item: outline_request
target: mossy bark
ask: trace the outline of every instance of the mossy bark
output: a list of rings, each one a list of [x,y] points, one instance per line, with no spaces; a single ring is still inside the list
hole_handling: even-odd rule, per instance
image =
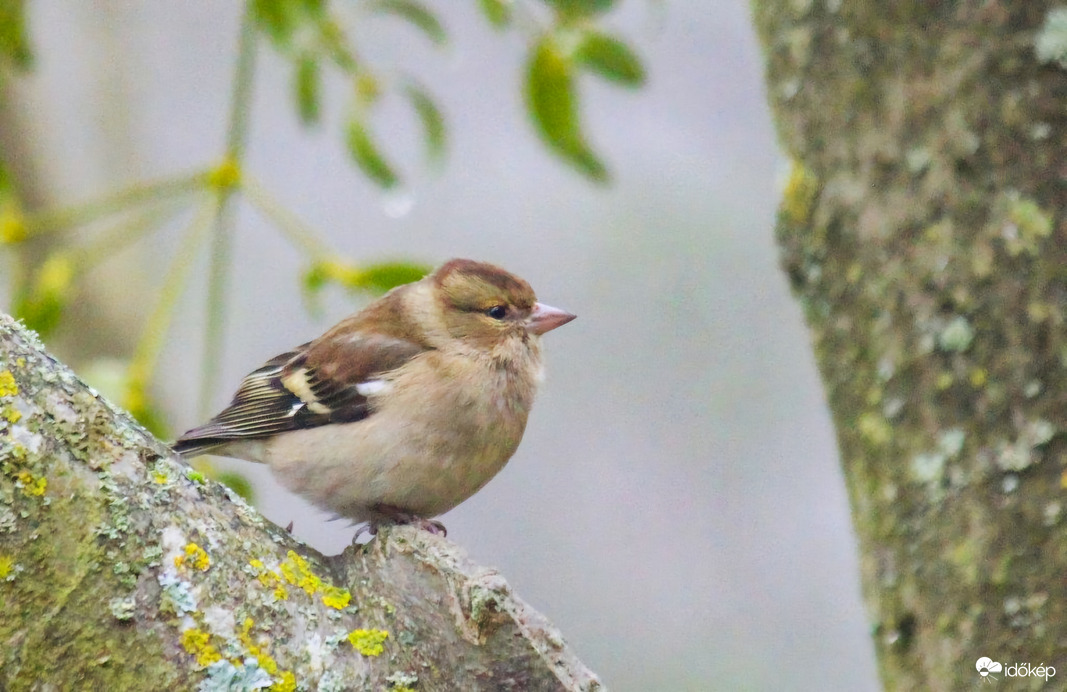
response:
[[[127,416],[91,391],[8,316],[0,313],[0,688],[7,690],[53,689],[138,690],[187,689],[449,690],[453,689],[596,690],[601,686],[545,620],[512,594],[500,574],[471,564],[462,551],[444,539],[407,527],[385,529],[366,547],[352,547],[337,557],[324,557],[270,523],[223,486],[199,477]]]
[[[1056,680],[1067,675],[1067,534],[1063,513],[1067,460],[1067,336],[1064,325],[1067,308],[1067,75],[1055,54],[1060,44],[1067,51],[1050,2],[1035,0],[976,0],[953,2],[858,0],[753,0],[754,17],[765,53],[767,88],[782,145],[793,163],[776,226],[783,264],[806,315],[835,425],[861,551],[862,581],[884,684],[889,689],[964,689],[982,681],[975,662],[982,656],[1001,663],[1056,666]],[[1028,685],[1042,687],[1046,678],[1028,677]]]

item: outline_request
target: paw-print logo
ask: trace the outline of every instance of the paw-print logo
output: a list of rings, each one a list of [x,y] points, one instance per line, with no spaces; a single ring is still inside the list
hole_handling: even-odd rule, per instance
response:
[[[987,657],[982,657],[977,660],[976,665],[977,670],[984,680],[995,679],[991,674],[997,672],[1002,672],[1003,666],[1001,663],[993,661]]]

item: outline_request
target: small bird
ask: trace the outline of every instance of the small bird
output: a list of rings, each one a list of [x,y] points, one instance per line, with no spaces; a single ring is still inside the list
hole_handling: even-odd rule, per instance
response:
[[[358,522],[367,522],[372,535],[383,522],[413,524],[435,533],[446,533],[442,523],[431,520],[472,496],[501,470],[519,446],[543,371],[540,336],[576,318],[574,314],[539,303],[528,282],[494,265],[466,259],[453,259],[419,281],[397,287],[313,340],[275,357],[243,379],[230,405],[206,424],[186,432],[172,446],[184,458],[209,453],[266,463],[285,486],[325,509]]]

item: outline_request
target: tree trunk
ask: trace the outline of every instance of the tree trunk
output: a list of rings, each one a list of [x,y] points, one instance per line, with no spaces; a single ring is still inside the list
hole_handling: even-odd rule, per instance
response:
[[[119,690],[202,689],[436,690],[469,689],[596,690],[601,684],[577,659],[554,628],[513,594],[499,573],[472,565],[463,552],[444,539],[407,527],[385,529],[366,546],[350,548],[338,557],[323,557],[268,521],[223,486],[202,478],[128,417],[88,389],[67,368],[46,354],[34,336],[0,313],[0,689]]]
[[[862,579],[884,685],[891,689],[966,689],[983,680],[975,662],[983,656],[1003,666],[986,672],[997,678],[1028,675],[1031,686],[1044,685],[1050,665],[1066,676],[1067,540],[1064,517],[1067,340],[1063,329],[1067,304],[1067,186],[1067,12],[1040,0],[971,0],[956,2],[857,0],[753,0],[755,18],[766,55],[768,92],[782,144],[793,163],[776,227],[783,263],[805,312],[833,416],[861,551]]]

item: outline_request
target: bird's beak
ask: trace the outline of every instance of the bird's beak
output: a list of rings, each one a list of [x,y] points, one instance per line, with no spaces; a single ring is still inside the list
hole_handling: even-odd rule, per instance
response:
[[[563,310],[540,303],[535,303],[533,311],[527,321],[527,330],[536,335],[540,335],[559,327],[575,319],[576,315]]]

